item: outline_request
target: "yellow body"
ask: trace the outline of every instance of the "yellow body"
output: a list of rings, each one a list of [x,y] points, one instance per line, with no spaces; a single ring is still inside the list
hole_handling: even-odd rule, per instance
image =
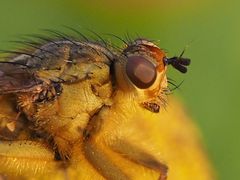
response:
[[[0,121],[0,175],[12,179],[82,179],[87,180],[100,179],[124,180],[128,179],[193,180],[213,180],[212,171],[205,153],[202,148],[198,133],[181,104],[173,99],[167,100],[168,89],[166,71],[169,63],[186,72],[186,67],[191,62],[187,59],[174,57],[167,59],[165,53],[158,47],[151,42],[143,39],[137,39],[133,44],[129,44],[122,54],[114,55],[100,45],[68,41],[59,41],[54,44],[50,43],[41,47],[56,52],[52,54],[45,54],[45,58],[40,61],[30,57],[28,64],[42,63],[39,69],[32,68],[28,69],[24,66],[12,63],[0,64]],[[148,86],[136,86],[136,84],[144,85],[145,80],[141,78],[142,73],[147,76],[149,72],[155,77]],[[42,51],[36,50],[34,55],[42,56]],[[31,82],[27,81],[30,77],[34,77]],[[129,79],[129,72],[133,78]],[[146,62],[151,65],[146,67]],[[58,57],[54,54],[58,52]]]
[[[109,109],[102,111],[97,118],[102,118],[101,129],[92,140],[96,142],[99,146],[113,162],[117,164],[121,170],[127,174],[133,179],[158,179],[159,173],[132,162],[124,158],[107,146],[113,146],[117,141],[124,140],[136,146],[138,146],[168,165],[169,169],[168,176],[168,180],[199,180],[213,180],[212,170],[200,141],[198,131],[185,112],[185,110],[179,102],[171,98],[166,109],[162,109],[159,114],[154,114],[138,106],[131,96],[127,96],[123,93],[119,92],[119,94],[116,98],[116,104]],[[74,151],[70,165],[66,168],[62,166],[60,162],[54,161],[52,152],[43,145],[41,146],[37,143],[28,143],[20,145],[16,143],[10,146],[3,143],[0,144],[0,171],[2,175],[6,174],[11,176],[20,175],[30,178],[49,179],[64,179],[67,177],[70,179],[104,179],[85,157],[81,145],[73,147]]]

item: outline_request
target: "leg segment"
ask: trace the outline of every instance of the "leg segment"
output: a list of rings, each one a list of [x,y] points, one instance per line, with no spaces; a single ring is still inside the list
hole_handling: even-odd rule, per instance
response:
[[[49,150],[46,146],[46,145],[38,142],[30,141],[0,141],[0,174],[4,174],[11,177],[11,176],[20,177],[18,176],[29,177],[34,177],[45,174],[46,173],[50,173],[56,171],[58,166],[56,161],[54,161],[54,153]]]
[[[108,156],[107,152],[103,150],[103,148],[92,140],[86,140],[84,144],[84,153],[89,162],[99,171],[99,173],[103,175],[106,179],[116,180],[126,180],[130,178],[123,172],[112,162]]]
[[[145,152],[139,148],[133,145],[128,142],[123,140],[119,140],[118,142],[113,144],[112,146],[113,150],[119,153],[123,156],[129,159],[134,162],[142,165],[146,167],[157,171],[161,173],[160,174],[159,180],[165,180],[167,179],[167,175],[168,167],[164,164],[163,163],[158,161],[156,158],[149,154]]]

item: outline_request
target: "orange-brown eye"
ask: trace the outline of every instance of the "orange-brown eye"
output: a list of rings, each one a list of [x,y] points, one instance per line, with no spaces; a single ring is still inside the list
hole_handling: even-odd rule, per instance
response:
[[[128,77],[134,85],[141,89],[145,89],[151,86],[154,82],[156,78],[157,74],[155,66],[149,61],[143,57],[139,56],[132,56],[128,58],[128,61],[126,65],[126,72]]]

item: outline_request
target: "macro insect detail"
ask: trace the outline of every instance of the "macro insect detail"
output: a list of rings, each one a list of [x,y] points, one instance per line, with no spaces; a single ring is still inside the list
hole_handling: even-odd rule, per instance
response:
[[[71,175],[72,169],[83,169],[88,166],[92,168],[95,179],[134,179],[126,168],[125,163],[146,168],[158,174],[160,180],[166,180],[168,168],[166,164],[149,151],[144,145],[136,144],[134,138],[135,130],[132,125],[141,126],[141,121],[151,121],[147,119],[141,119],[144,115],[162,118],[157,114],[166,106],[167,96],[170,91],[166,72],[169,65],[183,73],[187,72],[187,67],[190,63],[190,59],[181,56],[169,58],[162,49],[152,42],[146,39],[139,39],[126,43],[125,49],[119,50],[104,42],[92,41],[84,37],[80,39],[72,38],[58,32],[50,31],[56,37],[50,38],[35,36],[38,42],[30,41],[24,41],[28,48],[24,51],[6,51],[9,55],[0,61],[0,105],[1,109],[0,116],[0,173],[9,176],[26,176],[30,171],[31,176],[52,171],[66,172]],[[11,147],[17,149],[16,153]],[[73,176],[79,178],[80,174]],[[26,161],[29,157],[32,161]]]

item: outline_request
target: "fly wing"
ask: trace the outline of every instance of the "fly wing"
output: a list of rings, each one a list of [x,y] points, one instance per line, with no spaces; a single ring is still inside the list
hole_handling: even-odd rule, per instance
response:
[[[34,73],[22,65],[13,63],[8,63],[0,62],[0,94],[6,94],[20,92],[25,92],[32,91],[35,86],[36,88],[36,85],[40,84],[40,80],[37,79]]]

